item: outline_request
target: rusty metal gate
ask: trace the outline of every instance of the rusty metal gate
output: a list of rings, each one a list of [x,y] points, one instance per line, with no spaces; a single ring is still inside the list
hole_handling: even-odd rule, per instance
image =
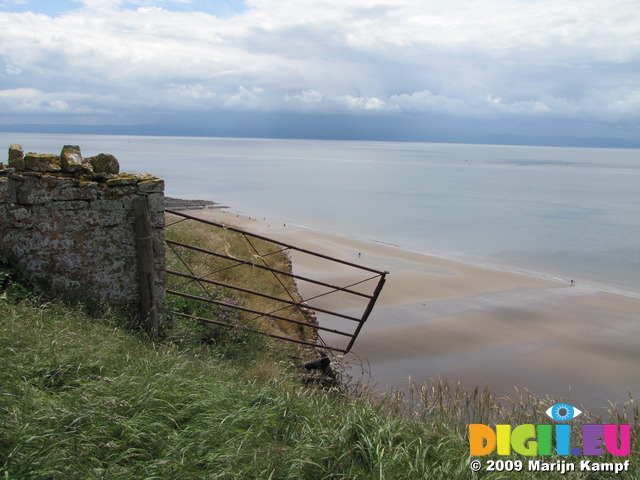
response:
[[[200,218],[180,211],[167,210],[166,241],[168,251],[167,284],[168,314],[197,321],[255,333],[290,342],[343,353],[349,352],[381,293],[388,272],[378,270],[284,243],[278,240]],[[297,257],[308,256],[316,263],[315,271],[322,271],[327,276],[344,280],[338,285],[335,281],[295,272],[297,263],[294,257],[292,274],[291,256]],[[189,233],[198,232],[202,240],[193,245],[173,234],[172,227],[190,221]],[[174,307],[182,301],[205,305],[198,312]],[[217,237],[219,244],[208,247],[203,244]],[[261,275],[273,276],[267,282],[260,279]],[[235,236],[234,247],[226,240]],[[333,303],[340,303],[344,308],[334,308]],[[212,229],[219,229],[218,235],[211,235]]]

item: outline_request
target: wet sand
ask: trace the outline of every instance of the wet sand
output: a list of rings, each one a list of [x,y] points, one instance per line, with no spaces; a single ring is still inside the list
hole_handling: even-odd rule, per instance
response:
[[[640,400],[640,347],[640,293],[620,291],[577,283],[571,287],[568,280],[558,281],[477,266],[403,250],[396,247],[264,220],[249,219],[224,209],[192,210],[191,215],[229,224],[297,246],[376,269],[388,271],[387,282],[375,308],[353,347],[353,353],[367,361],[373,381],[379,389],[404,388],[411,382],[418,384],[439,377],[468,387],[488,385],[496,395],[514,396],[516,387],[521,391],[526,388],[540,396],[551,396],[595,412],[615,401],[620,405],[630,396]],[[292,256],[295,273],[341,285],[357,278],[347,269],[294,252]],[[363,307],[347,295],[330,295],[309,303],[359,316]],[[317,288],[300,283],[301,294],[306,298],[318,294]]]

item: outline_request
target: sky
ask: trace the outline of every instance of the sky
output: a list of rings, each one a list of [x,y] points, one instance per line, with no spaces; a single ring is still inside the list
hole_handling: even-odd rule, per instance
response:
[[[640,0],[267,0],[0,0],[0,130],[94,133],[395,140],[546,145],[640,147]]]

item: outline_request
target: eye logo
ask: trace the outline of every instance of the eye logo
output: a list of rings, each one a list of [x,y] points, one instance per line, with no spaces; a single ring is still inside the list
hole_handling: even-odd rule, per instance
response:
[[[549,407],[545,413],[553,420],[563,422],[572,420],[580,415],[583,412],[577,408],[565,403],[559,403]]]

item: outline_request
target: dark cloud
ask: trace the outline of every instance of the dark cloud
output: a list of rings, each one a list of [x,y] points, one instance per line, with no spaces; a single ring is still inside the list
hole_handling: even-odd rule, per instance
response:
[[[22,123],[163,124],[163,130],[201,128],[187,119],[206,117],[213,127],[209,131],[245,134],[251,124],[257,135],[294,136],[312,135],[369,136],[420,139],[461,139],[534,138],[588,137],[618,138],[624,144],[636,136],[640,118],[640,47],[637,43],[640,15],[635,0],[542,0],[534,2],[489,0],[480,6],[475,2],[392,0],[374,7],[365,1],[258,0],[222,2],[218,12],[204,6],[210,2],[179,0],[85,0],[58,17],[37,3],[5,5],[0,11],[0,124]],[[219,119],[245,117],[257,120],[225,123]]]

